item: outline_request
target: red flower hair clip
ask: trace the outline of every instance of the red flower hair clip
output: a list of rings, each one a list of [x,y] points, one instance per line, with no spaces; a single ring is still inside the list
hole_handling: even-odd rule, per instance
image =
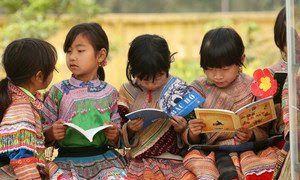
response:
[[[251,90],[253,95],[260,98],[264,98],[269,96],[273,96],[276,93],[277,89],[277,82],[273,77],[268,69],[258,69],[254,71],[253,76],[253,80],[251,86]]]

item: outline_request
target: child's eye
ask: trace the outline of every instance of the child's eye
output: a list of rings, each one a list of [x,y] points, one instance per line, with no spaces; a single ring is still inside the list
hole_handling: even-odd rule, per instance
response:
[[[78,50],[79,53],[86,51],[84,50]]]

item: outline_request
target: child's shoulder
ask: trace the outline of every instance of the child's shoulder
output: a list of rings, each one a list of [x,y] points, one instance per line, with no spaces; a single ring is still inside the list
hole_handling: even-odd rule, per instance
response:
[[[117,88],[114,86],[104,81],[101,81],[101,84],[106,88],[114,92],[117,92]]]
[[[244,73],[240,73],[239,78],[238,76],[239,80],[240,83],[250,85],[252,83],[253,79],[254,78]]]
[[[7,109],[2,120],[2,123],[7,123],[21,121],[28,121],[34,123],[34,116],[32,107],[31,102],[24,99],[25,100],[21,100],[13,101],[12,103]]]

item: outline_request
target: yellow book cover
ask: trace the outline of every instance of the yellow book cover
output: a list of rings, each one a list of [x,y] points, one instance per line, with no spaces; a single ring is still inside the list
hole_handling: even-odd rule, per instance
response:
[[[210,109],[198,108],[194,109],[197,119],[202,119],[206,125],[203,129],[203,133],[210,132],[233,132],[242,127],[247,128],[253,128],[260,125],[264,124],[275,119],[276,119],[276,114],[273,100],[272,96],[251,103],[241,108],[235,112],[227,110],[219,109]]]

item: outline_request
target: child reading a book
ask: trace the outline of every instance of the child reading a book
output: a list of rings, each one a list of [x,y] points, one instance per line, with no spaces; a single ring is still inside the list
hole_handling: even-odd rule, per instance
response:
[[[170,66],[172,59],[168,45],[165,39],[156,35],[143,34],[135,38],[131,43],[128,54],[128,61],[126,70],[126,74],[129,81],[121,86],[119,93],[120,93],[119,107],[120,113],[124,120],[122,128],[123,136],[125,145],[130,148],[129,152],[130,160],[128,167],[128,179],[193,179],[196,177],[182,166],[182,159],[179,155],[181,151],[182,145],[180,137],[182,132],[186,129],[187,123],[185,119],[180,117],[174,117],[174,119],[162,118],[157,120],[145,129],[141,130],[145,119],[138,119],[130,120],[126,119],[125,114],[141,109],[148,108],[160,108],[158,102],[162,92],[168,81],[173,77],[169,73]]]
[[[52,79],[57,57],[55,48],[50,44],[42,40],[31,38],[27,38],[14,41],[7,46],[4,52],[2,62],[7,77],[0,81],[0,171],[0,179],[34,179],[51,178],[56,179],[60,174],[57,166],[52,162],[46,162],[45,157],[45,149],[44,138],[40,116],[40,111],[43,105],[39,98],[38,90],[47,88]]]
[[[65,178],[88,179],[103,179],[108,178],[119,179],[126,178],[126,172],[124,159],[113,149],[119,147],[120,135],[120,117],[117,111],[118,92],[114,87],[104,81],[104,74],[103,67],[106,63],[109,46],[107,35],[99,24],[95,23],[82,23],[71,28],[66,37],[64,44],[64,51],[66,54],[66,62],[69,69],[72,73],[72,77],[52,86],[45,101],[45,109],[43,109],[43,114],[46,140],[49,142],[57,141],[58,151],[58,155],[54,160],[65,173]],[[75,129],[64,125],[65,122],[74,124],[85,130],[96,128],[108,123],[113,125],[95,134],[92,143]]]
[[[206,77],[201,77],[193,82],[191,86],[203,96],[206,100],[202,107],[213,109],[225,109],[234,111],[252,102],[254,98],[251,92],[250,86],[253,79],[242,72],[242,68],[245,58],[244,46],[241,38],[237,32],[231,28],[225,28],[221,27],[208,31],[204,36],[200,51],[200,65],[204,70]],[[262,175],[270,170],[264,168],[274,166],[276,159],[276,151],[272,149],[267,149],[267,154],[262,153],[257,156],[252,151],[248,151],[244,154],[239,155],[233,151],[230,155],[228,152],[211,150],[205,151],[191,150],[184,158],[184,163],[185,167],[194,173],[198,179],[204,178],[213,179],[240,179],[251,176]],[[200,119],[193,119],[189,121],[188,129],[184,132],[184,141],[188,144],[203,144],[204,146],[215,145],[221,146],[224,145],[233,145],[233,146],[251,141],[258,141],[266,139],[268,135],[265,127],[256,127],[252,129],[241,128],[234,132],[217,132],[202,134],[202,129],[205,125],[204,121]]]

